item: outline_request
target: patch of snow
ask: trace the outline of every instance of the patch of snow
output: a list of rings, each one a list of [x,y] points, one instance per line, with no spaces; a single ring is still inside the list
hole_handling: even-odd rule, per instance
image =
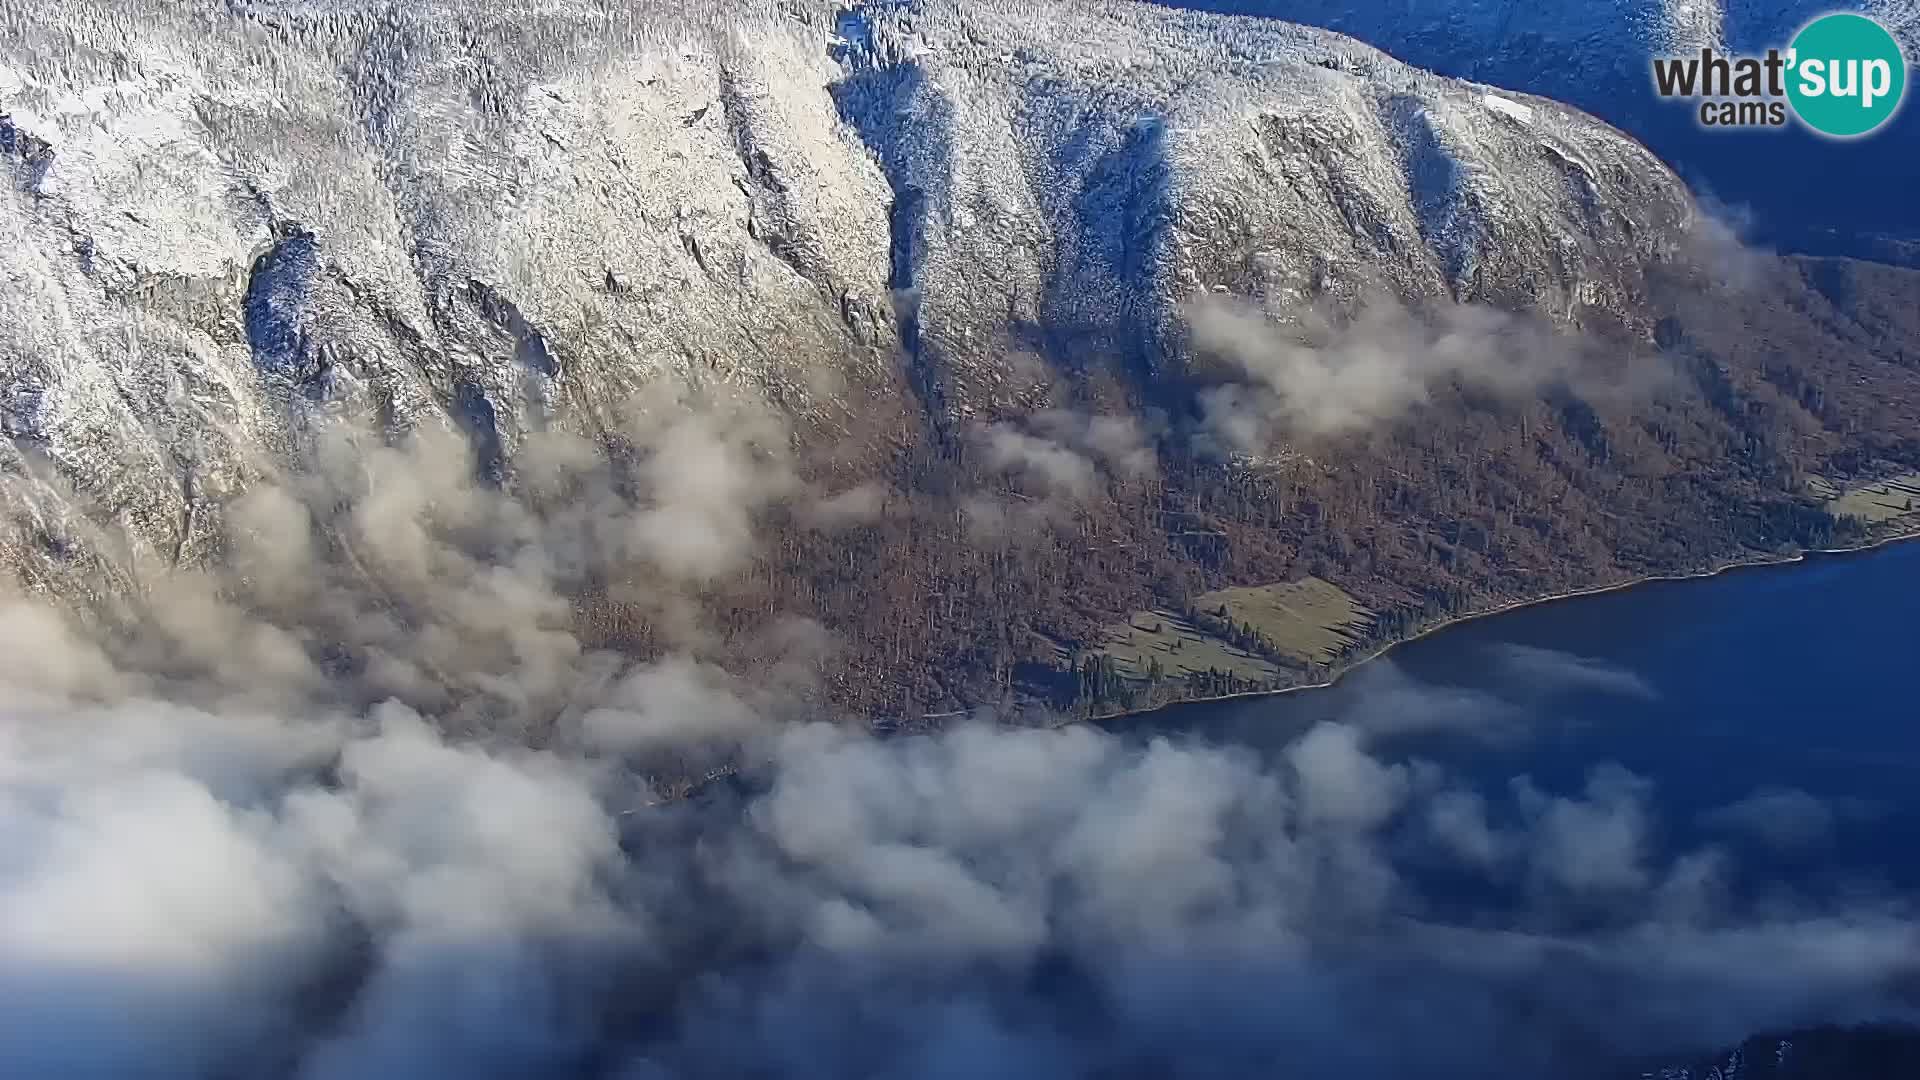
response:
[[[9,113],[10,121],[15,128],[41,140],[50,146],[59,146],[62,134],[58,124],[49,121],[28,109],[14,107]]]
[[[823,370],[847,387],[889,387],[902,345],[952,416],[990,407],[1025,375],[1003,347],[1009,325],[1061,328],[1086,354],[1175,363],[1181,306],[1196,294],[1240,292],[1285,303],[1365,297],[1535,297],[1542,310],[1567,311],[1570,295],[1638,296],[1641,241],[1682,225],[1686,191],[1645,149],[1586,117],[1425,74],[1341,35],[1279,22],[1064,0],[922,0],[843,13],[831,28],[794,25],[779,4],[738,0],[724,30],[615,2],[580,20],[558,10],[497,18],[490,0],[403,7],[276,3],[273,21],[184,12],[169,0],[24,0],[50,13],[0,40],[0,91],[15,128],[60,145],[20,176],[34,197],[0,199],[0,388],[0,422],[36,434],[89,499],[136,508],[162,551],[186,516],[175,463],[194,461],[196,490],[245,481],[250,447],[283,445],[294,424],[286,383],[325,370],[314,400],[378,393],[399,426],[445,423],[450,386],[472,386],[505,452],[544,415],[549,384],[530,402],[520,341],[536,333],[569,399],[609,412],[659,370],[798,389],[794,406],[832,417],[840,402],[809,390]],[[273,297],[291,336],[243,320],[248,297]],[[76,23],[124,45],[97,54],[71,35]],[[884,297],[912,296],[910,340]]]
[[[1524,124],[1531,125],[1534,119],[1534,111],[1531,107],[1501,96],[1489,93],[1483,96],[1483,103],[1492,110]]]
[[[1598,175],[1593,166],[1579,157],[1569,152],[1563,147],[1553,141],[1543,140],[1540,145],[1545,153],[1551,157],[1566,164],[1570,168],[1576,169],[1587,177],[1589,181],[1597,181]]]

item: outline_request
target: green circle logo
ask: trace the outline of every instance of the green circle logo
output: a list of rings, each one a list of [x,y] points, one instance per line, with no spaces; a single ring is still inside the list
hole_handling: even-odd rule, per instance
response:
[[[1793,40],[1789,55],[1788,97],[1797,116],[1813,130],[1836,138],[1851,138],[1872,132],[1891,118],[1899,107],[1907,83],[1907,64],[1897,40],[1875,20],[1856,14],[1840,13],[1823,16],[1806,25]]]

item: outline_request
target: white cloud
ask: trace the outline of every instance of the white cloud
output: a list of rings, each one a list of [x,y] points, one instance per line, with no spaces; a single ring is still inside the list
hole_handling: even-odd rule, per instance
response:
[[[882,739],[805,718],[833,645],[818,625],[777,617],[732,632],[738,665],[718,664],[692,593],[757,556],[760,510],[802,493],[783,451],[784,429],[747,404],[673,400],[635,414],[618,462],[575,438],[540,445],[518,487],[471,483],[453,443],[331,445],[316,471],[257,488],[230,523],[238,556],[231,574],[142,568],[144,600],[106,619],[14,601],[0,607],[0,1017],[0,1073],[57,1076],[525,1076],[596,1066],[623,1075],[1061,1075],[1180,1061],[1231,1076],[1275,1068],[1383,1076],[1431,1062],[1545,1069],[1562,1035],[1619,1051],[1657,1051],[1668,1036],[1861,1015],[1898,1005],[1887,990],[1920,974],[1913,918],[1897,897],[1746,905],[1726,892],[1717,855],[1664,849],[1651,785],[1606,767],[1571,795],[1524,780],[1495,800],[1433,766],[1391,760],[1367,740],[1413,729],[1475,730],[1487,709],[1510,727],[1517,703],[1447,695],[1408,679],[1264,757],[1247,748],[1106,733],[965,726],[931,736]],[[1128,482],[1146,439],[1090,419],[1053,417],[1021,428],[1019,438],[1087,464],[1099,481]],[[616,579],[660,641],[646,660],[587,648],[570,598],[583,581]],[[1626,673],[1554,653],[1507,656],[1531,688],[1641,691]],[[1439,922],[1421,875],[1436,864],[1518,894]],[[678,801],[651,787],[719,763],[742,770]],[[1598,1043],[1588,1023],[1600,998],[1618,1002]]]

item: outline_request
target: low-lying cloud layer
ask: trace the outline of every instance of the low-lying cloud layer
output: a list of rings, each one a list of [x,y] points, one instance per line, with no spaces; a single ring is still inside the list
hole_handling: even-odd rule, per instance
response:
[[[1534,397],[1558,385],[1597,395],[1643,393],[1662,379],[1658,369],[1624,356],[1596,364],[1591,344],[1555,331],[1545,323],[1481,305],[1447,304],[1419,314],[1383,298],[1367,305],[1351,318],[1334,319],[1319,311],[1298,312],[1284,325],[1262,308],[1243,301],[1208,296],[1190,304],[1186,312],[1192,349],[1205,360],[1224,365],[1226,380],[1200,393],[1205,434],[1219,450],[1260,455],[1281,442],[1301,442],[1375,429],[1408,416],[1447,385],[1510,400]]]
[[[1152,476],[1159,467],[1148,426],[1128,415],[1094,415],[1066,409],[1047,409],[1023,418],[984,425],[972,431],[972,442],[988,476],[1010,487],[1005,493],[992,490],[970,493],[961,506],[973,538],[994,542],[1036,533],[1050,522],[1065,520],[1112,484],[1140,481]]]
[[[55,611],[26,596],[0,607],[0,1075],[71,1077],[416,1077],[1485,1076],[1733,1039],[1766,1025],[1912,1012],[1920,976],[1920,926],[1900,897],[1736,896],[1725,851],[1667,849],[1651,783],[1610,765],[1570,792],[1520,778],[1492,792],[1379,748],[1383,708],[1457,725],[1466,703],[1424,696],[1417,682],[1272,751],[1101,732],[965,726],[937,735],[879,740],[805,707],[834,650],[820,627],[776,616],[750,635],[754,664],[729,663],[692,599],[752,556],[762,511],[802,492],[779,424],[749,401],[652,401],[612,451],[558,435],[524,450],[506,487],[473,483],[464,446],[426,436],[396,448],[322,435],[305,470],[261,483],[230,516],[226,571],[179,571],[127,556],[142,598],[101,612]],[[644,615],[657,647],[645,662],[595,649],[578,616],[581,595],[614,596]],[[1525,679],[1623,696],[1646,692],[1627,675],[1554,653],[1506,657]],[[1066,421],[1021,431],[1118,473],[1144,444]],[[689,799],[677,780],[711,779]]]
[[[1245,1075],[1290,1066],[1314,1075],[1481,1075],[1498,1062],[1536,1068],[1558,1055],[1648,1049],[1742,1035],[1754,1026],[1877,1011],[1915,977],[1920,931],[1896,906],[1746,908],[1725,896],[1715,854],[1659,855],[1646,781],[1602,767],[1582,791],[1480,797],[1421,767],[1375,758],[1356,727],[1326,724],[1269,760],[1235,748],[1134,741],[1090,730],[967,729],[891,742],[814,724],[748,738],[746,778],[688,802],[662,804],[620,764],[629,723],[652,739],[744,734],[745,694],[693,672],[655,669],[638,677],[672,682],[670,726],[612,700],[583,725],[591,749],[538,751],[444,736],[416,711],[388,703],[358,715],[292,717],[131,700],[17,699],[6,714],[0,822],[8,853],[0,879],[0,1063],[15,1075],[646,1076],[1090,1075],[1106,1069],[1184,1076]],[[1399,852],[1410,844],[1458,872],[1518,883],[1525,900],[1491,927],[1432,920]]]

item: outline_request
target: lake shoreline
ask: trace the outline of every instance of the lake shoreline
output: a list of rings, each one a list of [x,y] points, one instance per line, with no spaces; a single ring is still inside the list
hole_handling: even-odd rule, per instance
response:
[[[1914,528],[1853,547],[1808,549],[1790,555],[1762,556],[1732,561],[1701,571],[1634,577],[1624,581],[1559,592],[1505,603],[1488,609],[1446,619],[1411,635],[1384,644],[1343,666],[1324,681],[1274,689],[1178,699],[1149,707],[1072,720],[1067,723],[1105,724],[1148,716],[1179,707],[1275,697],[1296,693],[1333,688],[1352,673],[1404,646],[1463,624],[1542,605],[1617,592],[1655,583],[1710,579],[1733,571],[1793,565],[1807,561],[1811,557],[1856,555],[1905,542],[1920,541],[1920,527]]]

